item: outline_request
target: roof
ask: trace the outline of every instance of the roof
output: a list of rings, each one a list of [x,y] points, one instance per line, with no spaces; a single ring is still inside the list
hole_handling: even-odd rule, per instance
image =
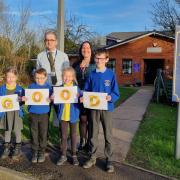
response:
[[[113,32],[109,34],[105,37],[108,39],[116,40],[120,42],[121,41],[131,38],[133,38],[133,37],[145,34],[147,32]]]
[[[165,31],[164,32],[152,31],[146,31],[142,32],[115,32],[111,33],[106,36],[107,38],[108,39],[116,41],[118,43],[105,47],[106,49],[110,49],[126,43],[142,38],[147,36],[154,35],[168,38],[169,39],[174,40],[175,38],[169,35],[169,32]]]

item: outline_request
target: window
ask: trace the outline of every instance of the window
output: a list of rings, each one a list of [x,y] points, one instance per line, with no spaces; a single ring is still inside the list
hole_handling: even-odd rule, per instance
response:
[[[106,66],[111,69],[111,70],[115,72],[115,59],[109,59],[109,60]]]
[[[122,68],[123,74],[131,74],[132,72],[132,59],[123,59],[122,64]]]

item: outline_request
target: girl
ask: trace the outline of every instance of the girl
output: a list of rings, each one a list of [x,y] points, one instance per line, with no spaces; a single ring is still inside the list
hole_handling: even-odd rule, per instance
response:
[[[13,151],[12,156],[14,158],[20,155],[21,149],[21,131],[23,128],[22,118],[23,114],[22,105],[20,102],[20,110],[18,111],[0,112],[0,127],[3,129],[5,129],[5,141],[3,151],[1,158],[3,159],[8,157],[10,153],[10,149],[11,135],[12,131],[14,131],[16,139],[16,143]],[[6,80],[5,84],[0,87],[0,96],[16,94],[18,94],[19,100],[24,94],[24,89],[20,86],[17,83],[17,77],[18,77],[16,68],[15,67],[11,67],[6,70],[5,75]]]
[[[76,140],[77,134],[77,122],[79,118],[79,110],[78,103],[73,103],[71,104],[68,103],[64,104],[59,104],[58,109],[58,119],[61,120],[61,131],[62,137],[61,146],[62,154],[60,158],[57,163],[57,165],[63,165],[67,160],[66,154],[67,148],[68,127],[68,125],[70,126],[71,142],[72,159],[73,165],[79,165],[76,154]],[[69,86],[67,87],[76,86],[77,84],[76,75],[74,70],[72,67],[68,67],[63,70],[62,75],[63,85],[61,86]],[[80,91],[78,87],[78,96],[80,95]]]

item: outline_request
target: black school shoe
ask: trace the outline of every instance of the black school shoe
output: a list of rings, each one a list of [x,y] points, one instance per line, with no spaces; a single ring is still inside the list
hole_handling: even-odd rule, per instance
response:
[[[83,166],[84,169],[86,169],[90,168],[96,164],[96,157],[91,157],[88,161],[87,160]]]
[[[45,152],[43,151],[39,151],[38,158],[38,163],[43,163],[45,160]]]
[[[21,143],[16,143],[12,154],[12,158],[15,159],[21,155]]]
[[[64,164],[67,160],[67,157],[63,155],[62,155],[58,161],[57,160],[57,165],[60,166]]]
[[[33,163],[37,163],[38,161],[38,151],[33,151],[32,156],[31,162]]]
[[[79,164],[79,162],[76,155],[73,155],[72,158],[72,163],[74,166],[78,166]]]
[[[106,172],[109,173],[113,173],[114,171],[114,167],[111,162],[112,161],[107,161],[106,164]]]
[[[3,148],[3,152],[1,156],[1,159],[5,159],[9,156],[10,152],[10,144],[8,143],[4,143]]]

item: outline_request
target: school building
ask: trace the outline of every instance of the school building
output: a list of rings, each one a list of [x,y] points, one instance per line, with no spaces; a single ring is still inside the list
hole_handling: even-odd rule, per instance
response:
[[[165,73],[166,78],[170,78],[173,73],[174,49],[174,44],[175,40],[174,37],[168,35],[163,32],[151,31],[152,32],[118,32],[112,33],[106,36],[106,44],[107,44],[106,48],[110,55],[110,61],[108,64],[108,66],[115,70],[118,82],[121,85],[125,85],[134,84],[138,83],[142,85],[149,84],[153,84],[154,80],[155,80],[156,74],[157,69],[161,68]]]

